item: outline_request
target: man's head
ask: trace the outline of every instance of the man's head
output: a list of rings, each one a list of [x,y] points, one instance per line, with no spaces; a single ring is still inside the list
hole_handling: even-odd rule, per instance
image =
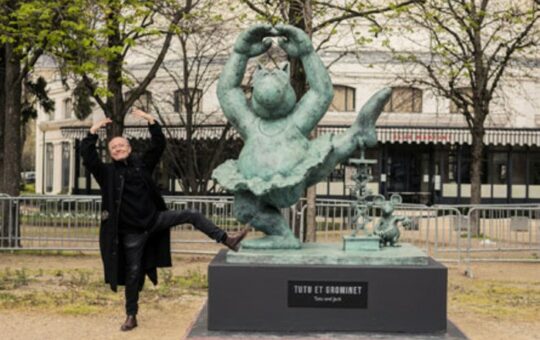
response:
[[[121,161],[127,159],[131,153],[132,150],[129,142],[126,138],[122,137],[115,137],[108,142],[108,147],[111,158],[116,161]]]

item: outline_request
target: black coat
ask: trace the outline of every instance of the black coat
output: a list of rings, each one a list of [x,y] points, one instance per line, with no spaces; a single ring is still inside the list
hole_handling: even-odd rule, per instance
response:
[[[80,151],[84,165],[94,177],[101,188],[102,202],[102,208],[99,240],[101,255],[104,267],[105,282],[110,284],[111,290],[116,291],[118,285],[125,285],[125,264],[124,253],[119,242],[118,228],[119,210],[122,195],[124,180],[118,168],[112,163],[103,163],[96,150],[96,142],[99,135],[89,133],[81,142]],[[159,212],[167,209],[164,201],[156,185],[152,179],[152,173],[164,150],[166,141],[159,124],[157,122],[149,127],[151,138],[151,146],[140,159],[131,155],[129,165],[139,169]],[[157,267],[168,267],[172,266],[170,246],[170,230],[166,229],[160,232],[152,233],[146,244],[142,263],[146,273],[155,285],[157,282]]]

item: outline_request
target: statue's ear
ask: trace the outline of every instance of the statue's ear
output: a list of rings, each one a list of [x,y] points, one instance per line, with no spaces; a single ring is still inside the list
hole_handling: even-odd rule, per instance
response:
[[[289,77],[290,75],[290,69],[289,65],[291,64],[288,63],[284,63],[286,64],[282,67],[282,71],[284,71]]]
[[[257,79],[260,75],[260,73],[263,69],[264,71],[264,66],[263,66],[259,63],[257,63],[257,65],[253,74],[253,79]]]

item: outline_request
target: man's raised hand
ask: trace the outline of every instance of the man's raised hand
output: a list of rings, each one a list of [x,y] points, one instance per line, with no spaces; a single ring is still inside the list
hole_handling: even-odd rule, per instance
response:
[[[111,123],[112,123],[112,121],[111,119],[107,117],[95,123],[94,123],[90,129],[90,133],[95,134],[96,134],[99,129]]]
[[[154,117],[151,115],[143,111],[136,107],[133,107],[131,111],[131,114],[137,118],[141,119],[145,119],[147,121],[151,124],[155,123],[154,122]]]

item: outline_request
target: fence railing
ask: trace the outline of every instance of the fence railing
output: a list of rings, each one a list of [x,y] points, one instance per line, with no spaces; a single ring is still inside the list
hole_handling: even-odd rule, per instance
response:
[[[540,261],[540,205],[520,205],[432,206],[404,204],[396,206],[394,214],[410,217],[412,224],[402,231],[400,242],[407,242],[415,245],[436,259],[448,261]],[[31,196],[11,197],[0,194],[0,249],[7,250],[32,249],[37,250],[97,250],[101,207],[100,196]],[[321,200],[316,201],[316,216],[317,242],[341,242],[342,237],[352,232],[351,222],[355,207],[353,202],[346,200]],[[170,209],[197,209],[227,231],[234,232],[244,227],[233,216],[233,197],[203,197],[169,196],[164,198]],[[205,253],[215,253],[219,247],[190,225],[183,225],[173,228],[171,236],[172,248],[174,252]],[[306,204],[302,201],[293,207],[281,210],[297,236],[304,236],[306,220]],[[381,215],[380,207],[374,206],[368,211],[371,221],[367,224],[365,233],[371,231],[379,220]]]

